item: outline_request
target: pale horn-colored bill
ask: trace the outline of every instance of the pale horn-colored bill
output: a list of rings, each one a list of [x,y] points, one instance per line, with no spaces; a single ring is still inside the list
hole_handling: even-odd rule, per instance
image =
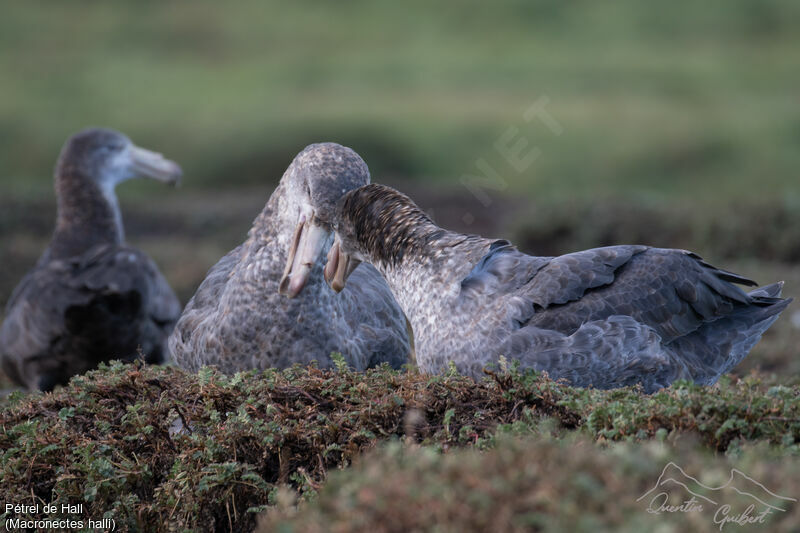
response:
[[[174,185],[178,184],[182,175],[181,167],[176,163],[164,157],[159,153],[136,146],[132,144],[129,149],[133,170],[136,174],[152,178],[162,182]]]
[[[344,289],[346,282],[350,275],[360,263],[360,261],[346,253],[342,252],[338,238],[334,243],[328,255],[328,260],[325,267],[324,274],[325,280],[334,291],[338,293]]]
[[[330,234],[329,230],[310,221],[301,221],[294,233],[292,245],[290,249],[284,274],[279,287],[279,292],[286,295],[290,298],[294,298],[303,290],[308,280],[313,267],[319,257]]]

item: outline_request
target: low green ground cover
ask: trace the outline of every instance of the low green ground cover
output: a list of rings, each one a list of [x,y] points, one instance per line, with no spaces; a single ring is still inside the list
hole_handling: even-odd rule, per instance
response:
[[[584,449],[602,448],[615,441],[631,446],[659,441],[673,447],[688,440],[701,452],[737,458],[756,445],[765,462],[770,456],[795,456],[800,452],[800,387],[780,385],[756,374],[743,379],[724,378],[713,388],[682,383],[648,397],[634,388],[614,391],[578,390],[531,373],[498,372],[479,382],[457,375],[427,377],[414,372],[399,372],[383,368],[359,374],[340,367],[337,371],[297,368],[282,371],[250,372],[227,377],[209,369],[192,376],[175,368],[114,364],[75,379],[52,394],[14,394],[0,412],[0,449],[2,449],[2,501],[28,503],[84,503],[84,515],[113,518],[125,530],[252,530],[258,515],[279,503],[281,491],[314,501],[330,473],[353,464],[364,452],[386,443],[395,443],[382,452],[389,474],[416,462],[415,453],[448,455],[457,449],[493,450],[506,434],[542,440],[580,440]],[[487,466],[528,447],[511,445],[486,457]],[[458,459],[434,460],[431,476],[460,462]],[[544,453],[571,455],[560,444],[538,444]],[[465,469],[480,461],[483,455],[463,455]],[[409,452],[411,460],[397,446],[421,446],[429,451]],[[543,520],[558,509],[546,505],[541,510]],[[350,486],[359,474],[340,478],[338,482]]]

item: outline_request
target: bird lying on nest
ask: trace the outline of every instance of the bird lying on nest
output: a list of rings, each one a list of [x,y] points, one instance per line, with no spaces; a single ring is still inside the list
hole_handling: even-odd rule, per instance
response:
[[[603,247],[555,257],[535,257],[521,253],[507,241],[460,234],[440,228],[406,196],[386,186],[371,183],[344,195],[332,220],[337,235],[324,274],[334,290],[343,289],[349,272],[361,261],[372,263],[384,276],[413,327],[419,368],[424,372],[441,373],[453,362],[459,371],[477,378],[485,367],[503,357],[580,387],[613,388],[640,383],[650,393],[683,378],[710,385],[740,362],[791,300],[779,298],[783,282],[746,293],[732,283],[754,286],[754,281],[709,265],[689,251],[634,245]]]
[[[369,183],[368,167],[352,149],[331,143],[309,145],[295,157],[261,213],[255,220],[246,241],[226,255],[212,268],[184,311],[169,341],[171,353],[178,365],[193,371],[204,365],[215,366],[226,374],[249,369],[281,368],[315,361],[323,368],[333,367],[332,352],[340,352],[351,368],[361,370],[386,362],[397,369],[413,357],[407,322],[381,275],[369,264],[350,272],[352,282],[338,297],[322,280],[324,256],[332,241],[331,219],[336,202],[348,191]]]
[[[124,134],[106,129],[88,129],[73,136],[65,143],[55,170],[55,188],[57,196],[57,221],[52,241],[35,266],[14,290],[7,305],[5,320],[0,328],[0,356],[3,370],[14,382],[31,389],[49,390],[68,381],[70,377],[94,368],[102,361],[113,359],[133,360],[141,354],[147,362],[160,363],[166,355],[166,340],[180,314],[180,303],[152,260],[140,251],[125,244],[121,215],[115,192],[118,183],[140,175],[176,185],[181,177],[181,167],[157,153],[137,147]]]

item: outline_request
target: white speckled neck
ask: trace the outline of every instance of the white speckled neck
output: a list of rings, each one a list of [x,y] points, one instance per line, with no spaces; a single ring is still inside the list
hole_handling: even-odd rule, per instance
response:
[[[438,359],[437,352],[450,353],[461,343],[462,337],[458,335],[442,335],[442,331],[454,333],[465,330],[473,319],[469,309],[465,309],[457,301],[461,293],[461,280],[467,276],[475,263],[483,256],[491,241],[481,239],[465,241],[465,236],[455,233],[448,232],[441,240],[426,249],[424,253],[405,256],[395,267],[378,261],[375,265],[385,278],[397,301],[412,325],[416,342],[418,363],[429,368],[435,365],[431,360]]]
[[[118,237],[120,243],[124,243],[125,239],[124,227],[123,225],[121,212],[117,195],[116,194],[115,189],[117,182],[111,180],[103,181],[100,187],[101,191],[108,205],[112,212],[116,230]]]

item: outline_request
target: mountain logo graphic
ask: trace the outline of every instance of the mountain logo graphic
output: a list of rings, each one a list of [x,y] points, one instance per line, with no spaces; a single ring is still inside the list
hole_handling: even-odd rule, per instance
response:
[[[797,502],[797,499],[776,494],[769,490],[764,485],[735,468],[731,469],[729,479],[723,484],[717,487],[708,486],[688,474],[679,466],[673,462],[669,462],[664,468],[655,485],[636,500],[638,502],[655,493],[677,486],[681,487],[700,502],[716,506],[720,506],[719,497],[724,489],[733,491],[772,511],[785,512],[790,502]]]

